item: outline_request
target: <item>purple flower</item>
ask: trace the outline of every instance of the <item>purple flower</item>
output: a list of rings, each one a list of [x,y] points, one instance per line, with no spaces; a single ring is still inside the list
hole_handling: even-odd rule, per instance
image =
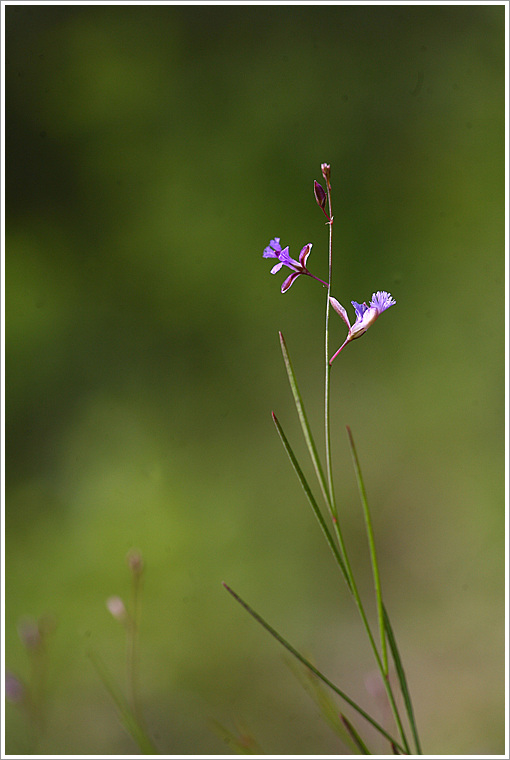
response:
[[[288,267],[292,270],[292,274],[288,276],[282,285],[281,290],[282,293],[286,292],[297,278],[301,274],[307,275],[320,282],[328,288],[328,284],[314,275],[307,269],[306,264],[307,259],[311,251],[312,245],[311,243],[304,246],[301,251],[299,257],[299,262],[290,257],[288,246],[283,249],[280,244],[280,238],[274,238],[265,249],[263,253],[263,258],[276,258],[280,261],[271,269],[271,274],[276,274],[284,265]]]
[[[366,303],[360,304],[354,301],[351,302],[354,307],[356,314],[356,321],[351,327],[347,313],[343,306],[334,298],[330,296],[329,300],[333,308],[345,322],[349,330],[347,338],[330,360],[330,365],[343,348],[351,341],[362,336],[375,321],[381,313],[396,303],[389,293],[383,291],[379,291],[373,294],[369,306]]]

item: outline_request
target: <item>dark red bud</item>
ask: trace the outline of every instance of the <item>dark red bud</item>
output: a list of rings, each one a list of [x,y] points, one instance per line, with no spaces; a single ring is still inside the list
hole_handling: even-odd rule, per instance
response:
[[[314,193],[316,200],[318,204],[323,210],[325,209],[326,199],[327,197],[325,192],[321,185],[316,181],[314,179]]]

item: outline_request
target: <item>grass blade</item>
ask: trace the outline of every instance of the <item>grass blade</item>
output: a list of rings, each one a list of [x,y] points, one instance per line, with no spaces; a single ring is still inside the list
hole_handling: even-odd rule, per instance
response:
[[[347,430],[353,461],[358,483],[359,491],[363,509],[372,565],[378,615],[380,633],[382,660],[384,671],[384,675],[388,675],[388,662],[382,598],[380,579],[374,540],[372,524],[363,478],[351,430],[347,425]]]
[[[294,659],[286,658],[287,664],[298,680],[303,687],[315,702],[323,717],[337,736],[346,744],[349,749],[355,751],[357,748],[352,738],[341,719],[341,715],[337,704],[329,690],[317,676],[299,662],[295,662]]]
[[[343,574],[349,589],[352,591],[351,582],[342,557],[334,540],[328,528],[318,505],[314,497],[292,449],[274,412],[272,412],[272,417],[278,433],[303,489],[314,512],[328,543],[339,566]]]
[[[376,721],[353,700],[333,683],[311,663],[305,658],[252,608],[225,583],[222,583],[224,587],[238,603],[280,643],[295,657],[304,665],[308,668],[322,681],[357,712],[391,743],[395,745],[398,749],[404,751],[401,745]]]
[[[324,499],[332,514],[336,517],[335,511],[330,496],[322,467],[308,421],[299,389],[286,344],[282,333],[279,332],[282,353],[289,381],[303,433]]]
[[[390,622],[385,606],[383,606],[384,622],[392,655],[394,661],[401,690],[404,700],[406,710],[416,746],[417,754],[422,754],[420,743],[414,716],[414,712],[408,688],[404,670],[393,631]]]
[[[360,752],[362,754],[366,754],[368,755],[372,754],[368,749],[358,733],[351,722],[347,718],[343,713],[339,713],[342,721],[350,735],[354,743]]]

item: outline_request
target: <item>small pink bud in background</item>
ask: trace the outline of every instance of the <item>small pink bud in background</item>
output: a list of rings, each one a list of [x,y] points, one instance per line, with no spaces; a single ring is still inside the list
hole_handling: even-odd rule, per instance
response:
[[[5,695],[8,700],[13,703],[19,703],[23,702],[25,695],[25,686],[19,678],[10,672],[6,670],[5,679]]]
[[[21,640],[27,650],[35,651],[35,650],[39,649],[42,643],[42,639],[38,624],[33,618],[23,618],[18,625],[18,633]]]
[[[117,619],[122,622],[126,621],[128,616],[123,600],[118,596],[112,596],[107,599],[106,604],[107,608],[113,617]]]
[[[142,574],[144,566],[142,555],[139,551],[135,549],[131,549],[127,555],[127,559],[128,565],[131,570],[133,574],[138,576]]]

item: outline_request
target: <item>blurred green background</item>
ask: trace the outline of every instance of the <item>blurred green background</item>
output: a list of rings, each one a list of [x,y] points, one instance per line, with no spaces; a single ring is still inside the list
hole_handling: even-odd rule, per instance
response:
[[[16,629],[23,616],[51,614],[58,624],[50,640],[46,731],[36,751],[51,754],[136,754],[85,651],[97,651],[124,689],[123,629],[105,608],[111,594],[129,595],[126,553],[134,546],[145,556],[141,667],[142,695],[149,730],[163,754],[226,754],[230,749],[210,729],[211,718],[232,729],[244,722],[268,754],[341,754],[348,750],[329,729],[285,662],[284,652],[223,590],[225,580],[350,695],[385,721],[366,684],[375,668],[359,619],[274,430],[269,412],[276,411],[307,472],[311,474],[279,348],[278,330],[283,330],[317,439],[322,442],[324,291],[309,278],[300,278],[286,295],[279,294],[286,270],[273,277],[261,251],[277,235],[296,257],[304,243],[314,242],[309,269],[327,278],[327,228],[311,192],[323,161],[331,162],[335,224],[333,294],[344,304],[369,299],[374,289],[390,290],[398,302],[363,339],[348,347],[332,368],[332,413],[336,484],[346,538],[363,593],[371,600],[371,580],[361,510],[344,429],[352,426],[371,503],[386,599],[405,662],[424,750],[428,754],[498,754],[504,746],[504,6],[116,6],[6,6],[6,662],[11,671],[26,679],[29,663]],[[20,709],[6,705],[7,752],[34,752]],[[332,315],[332,349],[345,339],[345,325]],[[371,738],[373,751],[387,753],[388,747]]]

